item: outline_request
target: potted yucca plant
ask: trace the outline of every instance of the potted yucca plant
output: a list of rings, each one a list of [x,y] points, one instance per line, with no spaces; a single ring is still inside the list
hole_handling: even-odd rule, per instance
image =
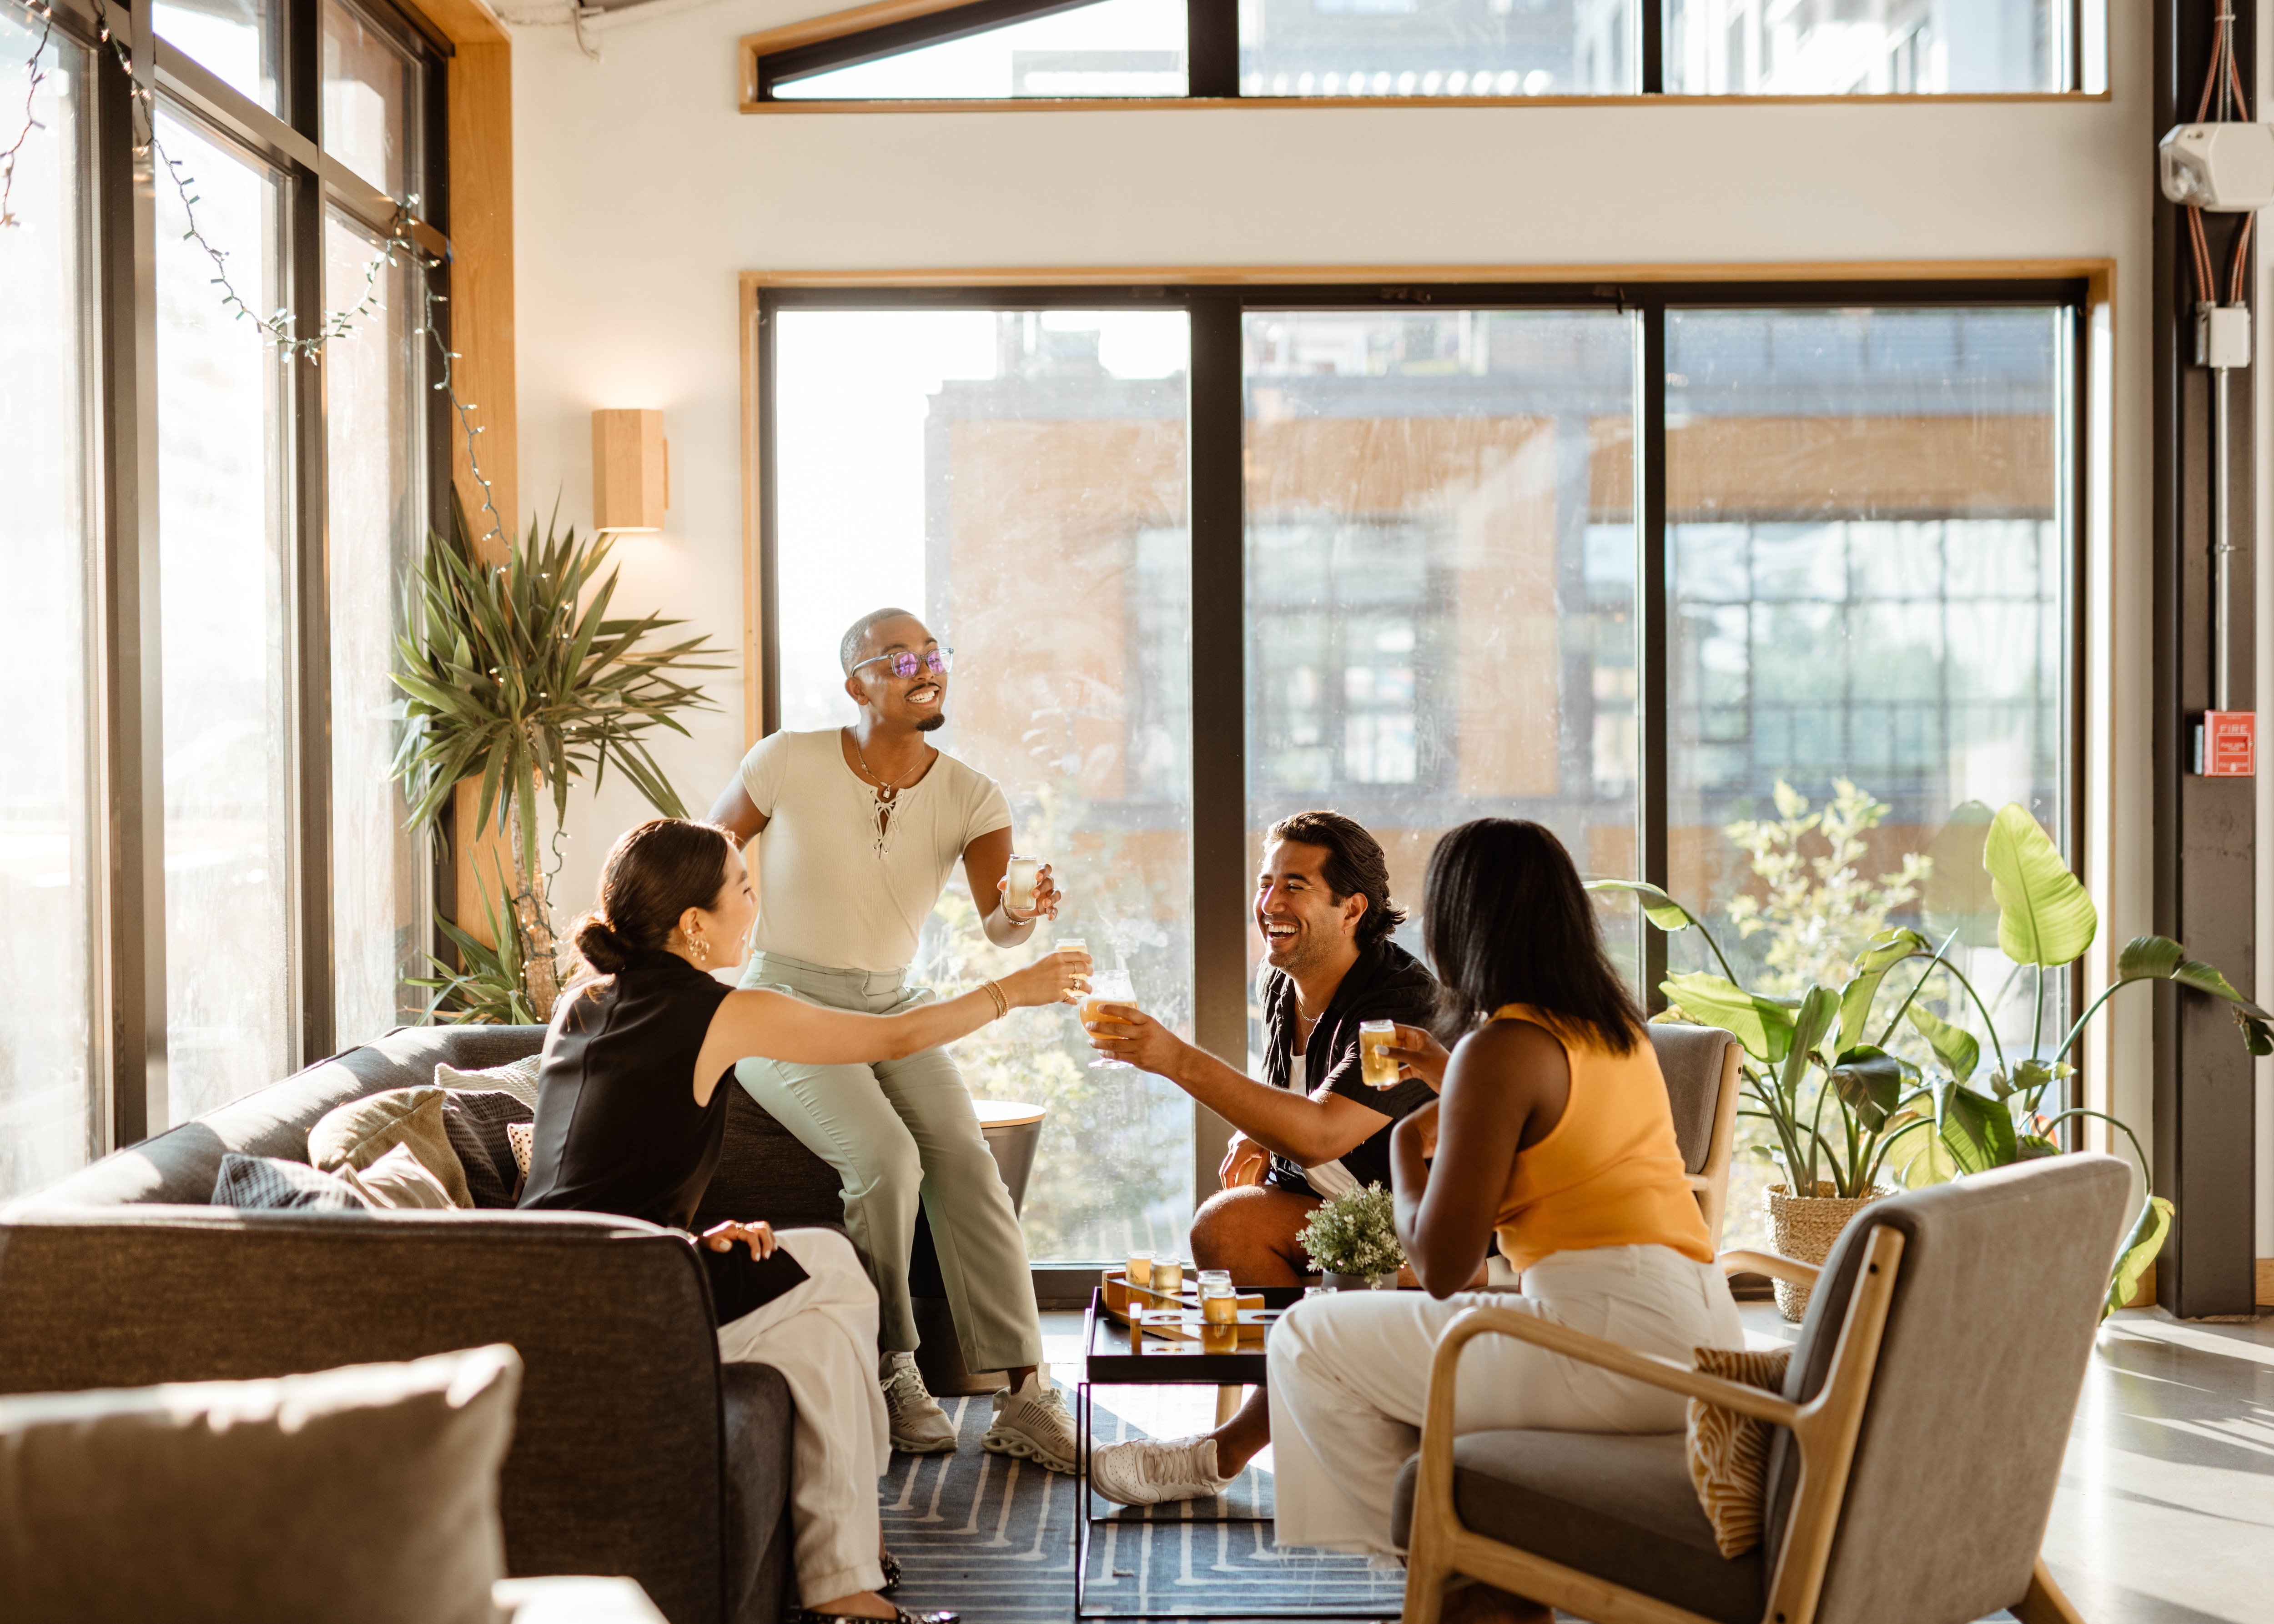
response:
[[[603,573],[614,538],[531,526],[502,565],[486,566],[476,557],[463,508],[453,493],[451,534],[432,536],[413,582],[421,613],[418,631],[396,639],[406,725],[391,771],[406,784],[412,828],[433,819],[463,780],[481,784],[475,829],[493,823],[506,838],[511,872],[504,918],[478,876],[479,907],[498,934],[486,950],[462,928],[444,928],[467,962],[419,984],[437,989],[433,1006],[463,1019],[549,1021],[560,985],[559,954],[538,850],[538,793],[549,793],[557,823],[566,816],[569,786],[589,778],[596,789],[613,763],[664,816],[684,817],[688,813],[647,749],[645,736],[659,727],[686,734],[679,715],[712,705],[700,690],[678,680],[680,673],[721,668],[711,657],[725,651],[699,638],[647,647],[650,635],[681,622],[659,616],[609,617],[618,572]]]

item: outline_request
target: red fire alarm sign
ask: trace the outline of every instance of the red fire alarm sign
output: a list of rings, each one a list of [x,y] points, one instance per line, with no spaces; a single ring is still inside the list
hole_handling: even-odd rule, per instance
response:
[[[2248,778],[2255,775],[2255,712],[2206,710],[2196,731],[2196,771],[2200,775]]]

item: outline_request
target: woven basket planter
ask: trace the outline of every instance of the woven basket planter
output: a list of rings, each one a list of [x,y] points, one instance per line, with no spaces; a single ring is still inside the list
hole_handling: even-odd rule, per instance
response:
[[[1844,1227],[1864,1207],[1894,1192],[1880,1189],[1859,1199],[1833,1196],[1834,1184],[1819,1181],[1814,1197],[1793,1197],[1783,1184],[1771,1184],[1765,1193],[1774,1249],[1781,1256],[1812,1264],[1822,1264]],[[1803,1319],[1811,1289],[1779,1281],[1773,1283],[1780,1315],[1788,1322],[1797,1323]]]

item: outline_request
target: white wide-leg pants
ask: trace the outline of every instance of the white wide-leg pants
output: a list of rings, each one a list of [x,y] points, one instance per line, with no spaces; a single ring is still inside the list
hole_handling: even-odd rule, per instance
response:
[[[777,1232],[779,1242],[809,1276],[785,1295],[719,1328],[721,1359],[772,1365],[785,1377],[794,1407],[790,1495],[794,1568],[802,1602],[808,1605],[881,1587],[881,1527],[876,1481],[890,1466],[888,1417],[876,1373],[878,1320],[877,1295],[856,1252],[844,1236],[827,1229],[798,1229]]]
[[[1392,1538],[1392,1491],[1402,1465],[1418,1449],[1434,1343],[1439,1332],[1465,1308],[1481,1304],[1525,1311],[1628,1347],[1690,1364],[1696,1347],[1743,1348],[1743,1326],[1721,1272],[1660,1245],[1640,1245],[1555,1253],[1524,1272],[1520,1292],[1462,1292],[1442,1301],[1416,1291],[1344,1292],[1302,1300],[1274,1326],[1267,1350],[1278,1544],[1384,1555],[1403,1550]],[[1683,1398],[1505,1336],[1485,1335],[1467,1344],[1458,1369],[1457,1432],[1523,1429],[1630,1433],[1680,1431],[1685,1423]]]

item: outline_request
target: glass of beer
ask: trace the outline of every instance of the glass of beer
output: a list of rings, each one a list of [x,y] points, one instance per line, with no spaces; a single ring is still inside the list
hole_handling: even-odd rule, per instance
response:
[[[1154,1258],[1150,1251],[1133,1250],[1129,1255],[1126,1268],[1126,1279],[1132,1287],[1150,1287]]]
[[[1134,1002],[1133,985],[1126,972],[1115,971],[1092,974],[1090,990],[1085,995],[1081,1006],[1081,1019],[1085,1023],[1111,1018],[1103,1013],[1103,1006],[1109,1003],[1133,1005]],[[1090,1064],[1090,1069],[1133,1069],[1130,1063],[1103,1053]]]
[[[1363,1021],[1359,1028],[1359,1037],[1362,1079],[1367,1086],[1378,1089],[1387,1089],[1396,1085],[1399,1079],[1400,1063],[1389,1057],[1386,1051],[1397,1044],[1396,1022],[1386,1019]]]
[[[1196,1275],[1199,1289],[1205,1297],[1212,1286],[1220,1285],[1229,1290],[1233,1283],[1228,1269],[1199,1269]]]
[[[1005,902],[1008,906],[1021,913],[1028,912],[1034,907],[1038,870],[1042,861],[1039,857],[1014,853],[1010,857],[1006,872]]]
[[[1178,1297],[1181,1294],[1183,1267],[1181,1261],[1172,1255],[1155,1257],[1150,1268],[1150,1285],[1153,1291],[1172,1299]]]
[[[1228,1280],[1212,1281],[1203,1278],[1200,1294],[1200,1304],[1203,1323],[1209,1325],[1237,1325],[1238,1307],[1235,1289]]]

